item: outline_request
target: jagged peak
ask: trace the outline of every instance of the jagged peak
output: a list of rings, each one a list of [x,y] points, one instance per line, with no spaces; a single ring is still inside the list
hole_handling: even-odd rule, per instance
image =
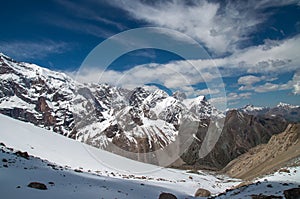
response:
[[[242,110],[247,111],[260,111],[266,108],[266,107],[255,106],[252,104],[249,104],[245,105],[242,109]]]
[[[202,96],[203,95],[193,98],[184,99],[183,102],[184,103],[186,107],[190,108],[195,105],[201,104],[201,102],[207,102],[206,98],[204,97],[206,96]]]
[[[160,89],[156,89],[153,93],[153,95],[157,95],[163,97],[168,97],[169,96],[168,93]]]
[[[174,92],[172,96],[176,99],[181,101],[187,98],[186,94],[182,92],[178,91],[177,91],[175,92]]]
[[[15,60],[1,52],[0,53],[0,58],[3,59],[13,62],[17,62]]]

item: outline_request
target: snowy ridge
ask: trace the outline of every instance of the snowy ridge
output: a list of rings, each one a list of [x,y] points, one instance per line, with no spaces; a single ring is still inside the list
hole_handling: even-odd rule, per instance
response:
[[[0,79],[1,83],[0,96],[0,112],[11,117],[32,123],[36,125],[56,132],[63,135],[100,148],[108,148],[111,142],[125,150],[133,152],[139,151],[141,147],[146,149],[144,152],[154,151],[171,143],[178,134],[182,116],[187,115],[194,120],[197,121],[214,117],[225,117],[224,115],[211,106],[204,96],[200,96],[194,99],[185,99],[184,95],[179,93],[175,96],[170,96],[164,91],[147,86],[137,88],[133,90],[128,90],[104,84],[82,84],[73,80],[65,74],[49,70],[36,65],[21,62],[17,62],[6,56],[0,54]]]

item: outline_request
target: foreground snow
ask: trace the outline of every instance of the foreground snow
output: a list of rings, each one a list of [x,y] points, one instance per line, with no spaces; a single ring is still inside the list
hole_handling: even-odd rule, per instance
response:
[[[242,198],[248,199],[246,198],[252,199],[254,194],[255,195],[274,196],[268,198],[276,198],[280,197],[284,198],[284,191],[291,189],[296,188],[300,189],[300,167],[292,167],[288,168],[282,169],[275,173],[255,180],[253,184],[241,187],[237,189],[229,191],[226,193],[216,198],[221,199],[238,199]],[[300,193],[299,196],[295,198],[300,198]]]
[[[217,195],[234,186],[240,183],[241,181],[202,172],[198,174],[192,174],[185,171],[173,169],[163,168],[134,161],[97,149],[57,134],[20,121],[9,118],[0,114],[0,141],[12,149],[1,146],[0,155],[0,189],[1,197],[8,198],[75,198],[132,198],[136,199],[145,198],[158,198],[159,194],[163,192],[171,193],[175,195],[179,198],[193,198],[195,191],[199,188],[203,188],[209,190],[212,194]],[[283,172],[279,172],[254,181],[257,183],[226,192],[216,198],[252,198],[251,195],[256,194],[283,196],[283,191],[292,188],[299,187],[300,183],[300,167],[288,168],[289,173]],[[30,182],[39,182],[43,183],[47,186],[48,190],[39,190],[27,187]],[[15,155],[14,150],[18,150],[25,151],[36,157],[30,157],[29,160]],[[77,172],[73,170],[77,168]]]
[[[149,198],[158,197],[161,192],[171,192],[181,198],[190,198],[184,193],[148,183],[144,183],[134,180],[126,180],[88,173],[79,173],[62,167],[56,166],[40,159],[31,157],[27,160],[21,157],[16,156],[10,151],[2,148],[6,153],[1,152],[1,161],[6,160],[9,162],[1,164],[0,169],[1,173],[0,180],[1,187],[0,188],[1,195],[5,198],[43,198],[47,199],[60,198],[70,198],[74,199],[91,198]],[[39,182],[44,184],[47,186],[47,190],[41,190],[30,188],[27,185],[31,182]]]
[[[56,181],[56,185],[49,190],[50,197],[55,197],[64,198],[65,194],[73,194],[73,191],[82,198],[99,198],[100,195],[105,198],[113,198],[112,192],[118,195],[117,198],[156,198],[162,192],[170,192],[174,194],[179,198],[184,198],[192,196],[198,188],[204,188],[210,190],[213,194],[217,194],[239,183],[235,180],[220,176],[218,177],[202,172],[199,174],[192,174],[184,171],[159,167],[134,161],[100,150],[70,139],[47,130],[36,127],[29,123],[25,123],[0,115],[0,142],[17,150],[26,151],[31,155],[41,158],[53,163],[72,169],[80,169],[87,173],[75,173],[70,170],[58,171],[53,171],[38,160],[31,161],[26,159],[12,167],[5,168],[5,175],[0,177],[0,184],[6,184],[0,187],[2,193],[8,194],[9,198],[17,198],[14,192],[17,185],[23,187],[31,181]],[[41,191],[27,188],[19,192],[24,193],[32,192],[39,193],[36,197],[33,193],[32,197],[40,198]],[[99,189],[99,185],[109,187],[109,190],[105,189]],[[36,169],[23,170],[23,167],[31,167]],[[89,171],[100,176],[96,176],[88,173]],[[129,191],[134,188],[134,194]],[[122,193],[129,193],[128,197]],[[70,177],[61,177],[64,175]],[[53,196],[51,189],[53,188]]]

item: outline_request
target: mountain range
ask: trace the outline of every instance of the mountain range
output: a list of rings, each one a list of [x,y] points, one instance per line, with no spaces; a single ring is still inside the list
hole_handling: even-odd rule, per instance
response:
[[[130,90],[105,84],[88,84],[80,83],[63,73],[50,70],[30,63],[18,62],[0,53],[0,78],[1,82],[0,95],[0,113],[48,129],[65,136],[108,151],[139,161],[156,164],[160,161],[155,152],[165,148],[174,143],[185,147],[180,148],[175,162],[169,166],[184,168],[199,168],[220,169],[224,167],[232,160],[256,146],[268,142],[272,135],[283,132],[289,123],[300,122],[300,107],[282,103],[273,108],[248,106],[238,109],[234,109],[222,112],[211,105],[204,95],[192,99],[188,98],[182,93],[176,92],[171,96],[161,89],[154,89],[147,86],[140,87]],[[209,128],[214,132],[220,131],[220,136],[214,148],[204,157],[198,157],[207,134]]]

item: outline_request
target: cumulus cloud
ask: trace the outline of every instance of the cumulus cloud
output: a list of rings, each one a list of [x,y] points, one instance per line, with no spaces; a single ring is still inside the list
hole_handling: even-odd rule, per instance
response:
[[[293,78],[287,82],[278,84],[267,82],[261,85],[255,86],[250,85],[252,86],[247,87],[247,91],[248,90],[252,90],[259,93],[263,93],[268,92],[282,90],[292,90],[293,94],[297,95],[300,94],[299,85],[300,87],[300,74],[296,72],[293,76]],[[240,87],[240,91],[241,90],[246,90],[246,89],[241,89],[246,87]]]
[[[300,74],[299,72],[295,74],[292,80],[293,84],[293,90],[294,88],[293,93],[296,95],[300,95]]]
[[[197,91],[196,90],[197,95],[203,95],[216,94],[222,92],[218,89],[202,89]]]
[[[232,92],[226,95],[228,96],[225,97],[218,97],[209,99],[209,102],[215,104],[227,103],[233,105],[231,104],[235,104],[237,101],[245,99],[249,99],[251,97],[252,93],[250,92],[240,93]]]
[[[248,76],[243,76],[238,79],[238,83],[240,84],[247,85],[251,85],[255,83],[260,82],[262,79],[262,77],[259,77],[251,75],[246,75]]]
[[[268,83],[266,83],[263,85],[258,86],[254,88],[255,91],[260,93],[273,91],[280,90],[281,90],[280,85],[267,82]]]
[[[231,92],[233,93],[229,93],[227,96],[227,100],[230,101],[234,100],[247,99],[253,94],[249,92],[243,93],[239,93]]]
[[[300,63],[300,58],[297,53],[300,49],[300,35],[296,35],[295,37],[284,40],[279,44],[275,46],[271,47],[267,44],[256,46],[250,47],[241,51],[237,52],[233,55],[220,60],[218,61],[222,64],[228,65],[230,67],[234,66],[243,69],[249,73],[263,73],[261,74],[273,72],[277,74],[290,71],[294,71],[299,67]],[[266,46],[269,48],[266,51]]]
[[[175,61],[165,64],[154,63],[139,65],[122,72],[110,70],[104,71],[96,69],[89,69],[85,71],[80,71],[77,77],[81,82],[98,82],[111,84],[124,87],[131,88],[149,83],[157,83],[163,85],[168,88],[174,90],[180,90],[189,94],[194,93],[195,95],[202,94],[207,91],[199,91],[190,86],[200,83],[206,83],[213,82],[215,78],[219,76],[215,68],[221,65],[220,72],[223,77],[228,77],[243,75],[237,80],[240,85],[239,90],[242,91],[252,90],[256,92],[266,92],[278,90],[286,90],[294,88],[295,93],[299,92],[299,83],[295,80],[283,85],[277,85],[271,82],[276,79],[276,75],[282,74],[288,72],[296,71],[299,67],[300,63],[300,58],[298,54],[300,46],[300,35],[294,37],[284,40],[277,45],[273,45],[272,47],[268,44],[251,47],[240,51],[231,56],[209,60],[187,60]],[[255,87],[252,85],[262,81],[267,82]],[[214,87],[210,91],[218,88]],[[268,49],[264,48],[268,45]],[[272,73],[272,77],[268,76]],[[250,73],[253,75],[246,75]],[[294,78],[298,77],[297,74]]]
[[[300,93],[300,83],[299,82],[295,84],[294,87],[294,92],[292,92],[296,95],[299,95]]]
[[[213,79],[217,77],[208,72],[201,72],[197,70],[194,66],[187,62],[180,62],[173,62],[166,64],[146,64],[137,66],[125,71],[121,71],[107,70],[103,71],[100,69],[94,68],[90,69],[83,68],[77,73],[72,73],[71,75],[76,77],[77,80],[81,82],[93,82],[108,83],[114,85],[119,86],[130,89],[147,84],[156,83],[164,86],[167,88],[174,90],[179,90],[186,93],[188,95],[192,94],[196,89],[191,86],[201,82],[213,82]],[[208,90],[197,91],[196,95],[202,94],[208,91],[207,95],[208,94],[214,94],[218,92],[216,89]],[[220,85],[216,85],[216,87]]]

